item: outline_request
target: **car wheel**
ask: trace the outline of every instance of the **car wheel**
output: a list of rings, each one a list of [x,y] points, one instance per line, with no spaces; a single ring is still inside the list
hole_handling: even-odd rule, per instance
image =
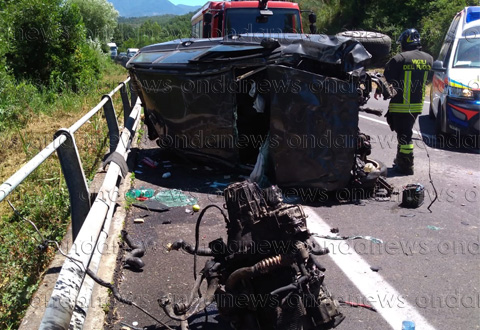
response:
[[[388,169],[386,165],[383,162],[369,158],[367,158],[367,163],[372,163],[378,171],[380,174],[380,176],[386,177],[387,175]]]
[[[391,38],[384,34],[376,32],[368,31],[345,31],[337,34],[339,36],[351,38],[361,43],[365,48],[372,56],[371,64],[378,63],[385,59],[389,55],[391,47]]]
[[[434,120],[435,118],[435,113],[434,115],[432,103],[430,103],[429,108],[429,113],[428,115],[431,120]]]
[[[439,106],[439,107],[436,118],[435,119],[435,133],[437,136],[441,136],[445,134],[445,133],[442,129],[443,124],[442,126],[443,117],[441,109],[441,106]]]
[[[375,170],[370,172],[364,177],[360,178],[361,184],[362,182],[362,187],[366,189],[372,189],[374,188],[377,181],[380,176],[385,177],[387,177],[388,168],[387,167],[384,163],[373,159],[367,158],[367,159],[366,163],[370,163],[374,165],[375,169]]]

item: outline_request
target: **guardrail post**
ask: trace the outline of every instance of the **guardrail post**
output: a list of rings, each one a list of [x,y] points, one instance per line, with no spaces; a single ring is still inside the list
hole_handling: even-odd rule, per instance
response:
[[[124,126],[130,115],[132,108],[130,105],[129,99],[128,98],[128,94],[125,82],[121,82],[122,88],[121,86],[120,92],[122,100],[124,117]]]
[[[131,101],[131,108],[132,106],[132,109],[135,104],[138,96],[136,87],[132,78],[129,83],[128,82],[129,86],[131,95],[130,103]]]
[[[57,152],[62,170],[69,192],[71,207],[72,231],[74,241],[81,228],[87,216],[91,206],[90,195],[78,150],[73,135],[66,129],[59,129],[54,136],[55,139],[63,134],[67,139],[57,150]]]
[[[103,98],[108,98],[108,100],[103,107],[108,127],[109,131],[110,149],[110,153],[114,152],[118,144],[119,140],[119,130],[115,112],[112,97],[107,94],[101,97]]]

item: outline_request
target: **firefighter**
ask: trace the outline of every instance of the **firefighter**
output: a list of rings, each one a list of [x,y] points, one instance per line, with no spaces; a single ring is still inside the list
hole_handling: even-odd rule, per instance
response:
[[[387,114],[385,116],[392,131],[396,132],[398,141],[397,152],[394,162],[394,169],[401,174],[412,175],[414,171],[414,158],[413,153],[414,145],[412,139],[413,132],[412,130],[417,117],[422,111],[427,77],[433,63],[433,59],[431,55],[421,51],[421,42],[420,35],[416,29],[411,28],[404,31],[400,36],[396,44],[401,44],[401,52],[393,57],[385,66],[384,75],[388,83],[392,85],[396,92],[396,94],[390,101]],[[374,96],[377,100],[379,93],[378,89]]]

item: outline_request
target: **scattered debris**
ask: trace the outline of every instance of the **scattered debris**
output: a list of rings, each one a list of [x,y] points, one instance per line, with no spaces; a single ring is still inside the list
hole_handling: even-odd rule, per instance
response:
[[[339,233],[339,228],[335,227],[337,228],[331,228],[330,231],[332,233]]]
[[[167,172],[163,174],[162,177],[163,178],[165,179],[171,177],[171,173],[169,172]]]
[[[433,230],[437,231],[442,229],[444,228],[437,227],[432,225],[428,225],[427,228]]]
[[[120,323],[122,326],[121,330],[142,330],[145,328],[140,328],[135,326],[134,323],[136,323],[137,326],[138,324],[138,322],[133,322],[132,321],[132,325],[130,325],[124,322],[120,322]]]
[[[462,221],[461,224],[467,226],[471,225],[470,224],[466,222]]]
[[[197,199],[193,197],[185,195],[182,191],[175,189],[170,190],[163,190],[158,192],[152,199],[159,202],[163,203],[166,207],[177,207],[184,206],[193,205],[197,204]]]
[[[371,266],[370,268],[373,272],[377,272],[382,269],[381,267]]]
[[[356,303],[348,301],[339,300],[338,302],[341,304],[350,305],[348,306],[355,307],[360,307],[368,309],[372,311],[377,312],[377,310],[373,307],[369,305],[358,303]]]
[[[400,217],[415,217],[416,215],[417,214],[410,213],[408,214],[401,214]]]
[[[145,157],[140,161],[144,164],[152,168],[156,168],[158,166],[158,162],[155,161],[148,157]]]
[[[228,183],[223,183],[215,181],[209,185],[209,187],[214,188],[222,187],[226,187],[230,184]]]
[[[155,211],[160,212],[169,210],[168,206],[152,198],[144,201],[133,203],[132,205],[139,208],[144,209],[151,211]]]
[[[144,223],[144,219],[142,218],[135,218],[134,221],[134,223]]]
[[[402,196],[402,202],[399,206],[406,208],[417,208],[423,204],[424,200],[424,186],[419,183],[415,183],[417,184],[408,184],[407,186],[403,187]]]
[[[141,187],[140,189],[131,189],[126,193],[126,197],[130,199],[145,200],[151,197],[153,197],[155,191],[153,189]],[[145,199],[139,199],[141,198],[147,198]]]
[[[380,176],[379,177],[376,183],[375,190],[375,194],[377,197],[381,197],[386,198],[394,194],[394,187],[388,183],[384,177]]]
[[[164,224],[170,224],[173,222],[170,220],[165,220],[161,223]]]
[[[137,271],[141,269],[145,266],[144,262],[140,259],[145,253],[145,249],[143,244],[137,244],[133,242],[129,236],[128,232],[124,230],[121,231],[121,236],[123,240],[127,245],[131,251],[125,258],[125,265],[132,269]]]
[[[371,242],[376,243],[379,244],[384,242],[381,239],[375,238],[371,236],[335,236],[323,235],[313,234],[313,236],[326,239],[337,240],[348,240],[363,239],[373,241]]]

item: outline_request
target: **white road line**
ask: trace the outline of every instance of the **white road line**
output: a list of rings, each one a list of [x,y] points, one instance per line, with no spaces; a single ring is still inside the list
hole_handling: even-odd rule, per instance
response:
[[[417,329],[428,330],[436,329],[411,305],[407,301],[399,292],[385,281],[378,273],[372,272],[369,264],[354,251],[350,248],[345,254],[346,246],[344,241],[330,240],[315,238],[321,245],[331,247],[330,250],[336,252],[328,254],[331,258],[350,280],[369,301],[393,329],[401,329],[402,321],[407,320],[414,321]],[[330,227],[313,210],[308,207],[303,207],[308,217],[308,228],[313,233],[321,234],[326,234],[330,233]],[[343,243],[343,247],[339,246]]]
[[[382,121],[377,119],[362,115],[359,115],[360,118],[362,118],[378,123],[385,125],[389,126],[388,125],[385,121]]]
[[[436,136],[431,134],[423,133],[417,130],[413,130],[413,133],[424,138],[426,138],[431,141],[436,139]],[[387,121],[382,121],[377,119],[362,115],[359,115],[359,117],[364,119],[368,120],[384,125],[389,125],[385,122]]]

